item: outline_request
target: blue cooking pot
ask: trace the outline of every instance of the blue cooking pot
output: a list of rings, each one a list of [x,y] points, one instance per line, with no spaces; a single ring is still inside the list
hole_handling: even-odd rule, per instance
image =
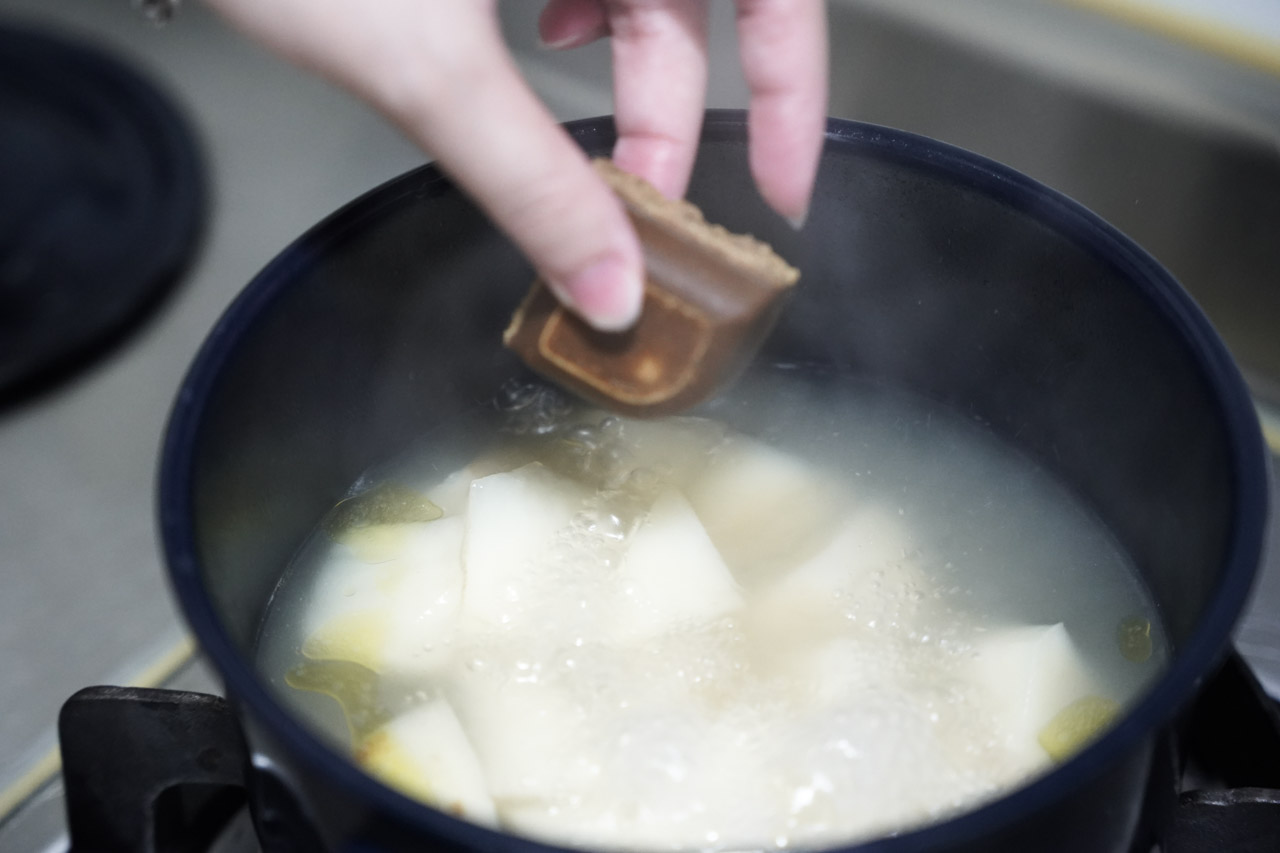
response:
[[[954,819],[846,849],[860,853],[1045,851],[1119,853],[1148,845],[1154,822],[1146,798],[1156,740],[1222,657],[1259,563],[1267,511],[1266,457],[1249,396],[1224,345],[1186,292],[1144,251],[1078,204],[1001,165],[929,139],[866,124],[831,119],[808,225],[797,234],[770,213],[756,194],[747,167],[745,115],[712,111],[706,118],[690,196],[714,222],[764,238],[801,270],[804,278],[759,359],[796,365],[829,383],[873,379],[928,396],[980,421],[1055,475],[1103,520],[1131,555],[1155,599],[1173,652],[1168,668],[1110,731],[1072,758],[1019,790]],[[251,799],[262,832],[300,848],[541,852],[554,848],[461,821],[403,796],[366,775],[291,714],[255,668],[255,641],[269,599],[286,565],[317,522],[361,474],[430,432],[457,443],[484,432],[494,390],[523,368],[500,344],[501,332],[533,275],[526,262],[439,170],[428,165],[388,182],[332,215],[286,249],[249,284],[209,335],[179,391],[164,444],[158,500],[164,547],[174,588],[199,643],[224,680],[253,751]],[[609,117],[568,124],[569,132],[591,153],[608,153],[616,136]]]

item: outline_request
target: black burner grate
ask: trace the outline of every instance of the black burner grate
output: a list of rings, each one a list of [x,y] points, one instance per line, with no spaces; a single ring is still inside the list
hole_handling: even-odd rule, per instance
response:
[[[49,386],[118,341],[153,308],[186,268],[205,220],[205,193],[202,169],[193,134],[172,104],[137,72],[96,48],[39,31],[0,26],[0,404],[22,399]]]
[[[250,759],[234,716],[225,700],[202,693],[97,686],[77,693],[64,705],[59,724],[72,851],[203,851],[227,849],[227,838],[242,838]],[[1199,853],[1276,853],[1280,848],[1280,711],[1239,657],[1234,654],[1211,680],[1171,736],[1165,736],[1148,797],[1147,825],[1133,853]],[[258,806],[256,843],[266,852],[320,849],[310,829],[290,810],[288,793],[258,788],[253,797]]]

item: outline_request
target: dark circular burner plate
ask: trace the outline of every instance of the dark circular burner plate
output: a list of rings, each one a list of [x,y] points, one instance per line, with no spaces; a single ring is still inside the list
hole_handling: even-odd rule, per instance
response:
[[[136,326],[179,278],[195,248],[205,217],[205,191],[199,154],[191,130],[172,104],[144,77],[100,49],[29,29],[0,26],[0,405],[37,392],[94,358]]]

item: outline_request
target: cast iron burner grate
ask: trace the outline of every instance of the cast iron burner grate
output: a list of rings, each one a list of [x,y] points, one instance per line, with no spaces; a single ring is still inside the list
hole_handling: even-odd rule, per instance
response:
[[[181,276],[195,248],[205,215],[204,178],[194,138],[180,114],[160,92],[137,72],[98,49],[43,32],[0,25],[0,406],[26,398],[87,363],[132,330]]]
[[[95,687],[80,691],[65,704],[58,720],[72,853],[117,851],[146,852],[255,850],[273,853],[323,850],[310,827],[298,817],[291,798],[269,774],[248,774],[250,761],[238,723],[225,700],[205,694],[154,689]],[[1280,848],[1280,705],[1266,694],[1239,655],[1231,656],[1170,733],[1162,737],[1148,793],[1145,824],[1132,853],[1273,853]],[[252,837],[245,803],[255,802],[256,837]]]

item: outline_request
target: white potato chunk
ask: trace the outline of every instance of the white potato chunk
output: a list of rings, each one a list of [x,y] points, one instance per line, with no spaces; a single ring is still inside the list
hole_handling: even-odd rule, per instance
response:
[[[442,518],[428,523],[400,525],[404,544],[395,560],[372,565],[335,553],[321,573],[307,617],[303,654],[311,659],[352,661],[389,676],[422,676],[436,671],[451,658],[450,646],[462,593],[461,555],[463,528],[462,518]]]
[[[763,632],[785,634],[790,625],[795,635],[819,638],[854,629],[904,621],[932,589],[932,583],[915,559],[915,548],[906,527],[898,516],[875,505],[863,505],[850,515],[820,551],[766,586],[754,598],[750,612]]]
[[[445,516],[466,514],[468,507],[471,482],[497,473],[508,472],[532,462],[532,450],[522,444],[504,447],[491,448],[483,452],[466,465],[422,490],[425,497],[441,509]]]
[[[589,494],[581,485],[553,473],[539,463],[531,463],[513,471],[495,474],[474,480],[470,486],[464,547],[465,583],[462,612],[469,618],[493,625],[508,625],[527,609],[526,598],[534,581],[531,573],[547,556],[576,513],[584,507]]]
[[[573,702],[568,694],[547,684],[511,678],[492,670],[503,665],[489,658],[480,674],[468,672],[445,689],[458,711],[478,756],[494,800],[522,800],[588,790],[599,781],[600,759],[584,730],[589,722],[584,709]]]
[[[479,760],[455,714],[447,702],[434,700],[397,717],[365,738],[356,750],[357,761],[370,773],[388,785],[443,811],[486,825],[497,825],[496,813]]]
[[[622,599],[611,628],[613,640],[626,643],[641,641],[682,626],[708,622],[739,607],[743,601],[738,586],[688,501],[676,490],[667,490],[656,499],[645,520],[632,536],[618,575]]]
[[[716,449],[703,472],[686,489],[687,497],[731,570],[742,583],[751,586],[818,549],[830,537],[844,506],[838,491],[800,458],[751,439],[733,437]]]
[[[858,507],[836,530],[835,534],[820,550],[780,579],[779,588],[793,589],[798,594],[817,599],[830,599],[835,592],[867,594],[893,584],[901,569],[915,578],[913,558],[916,549],[908,530],[899,517],[886,509],[869,504]]]
[[[1051,625],[1006,627],[988,632],[975,641],[976,652],[972,662],[973,678],[988,694],[997,719],[996,731],[1003,733],[1006,744],[1017,754],[1042,760],[1046,757],[1037,740],[1039,733],[1063,708],[1095,691],[1098,680],[1093,677],[1062,622]]]

